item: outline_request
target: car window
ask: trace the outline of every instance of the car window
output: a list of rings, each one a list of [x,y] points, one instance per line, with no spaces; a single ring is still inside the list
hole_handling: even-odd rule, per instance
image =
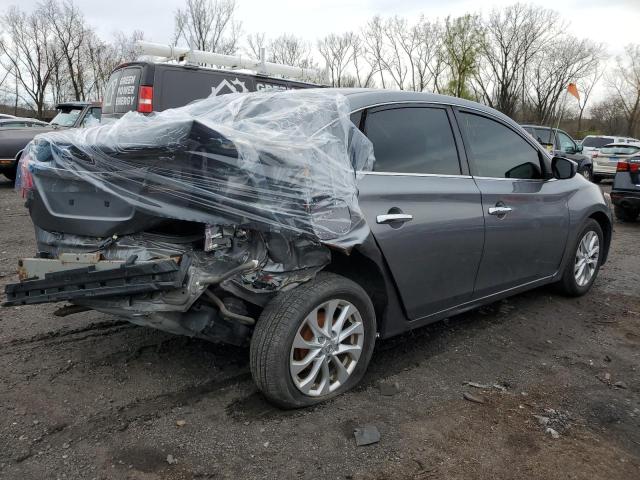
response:
[[[566,134],[558,130],[557,135],[557,142],[559,146],[559,150],[566,152],[571,152],[571,153],[575,152],[575,144],[571,138]]]
[[[404,107],[368,112],[365,121],[365,133],[373,144],[375,158],[374,171],[405,173],[460,175],[461,171],[455,141],[446,110],[442,108],[418,107]]]
[[[101,113],[101,109],[96,107],[92,107],[87,113],[84,118],[82,122],[82,127],[86,127],[98,125],[100,123]]]
[[[534,138],[540,143],[544,145],[553,145],[554,140],[553,136],[553,132],[549,129],[541,128],[534,128]]]
[[[26,122],[4,122],[0,124],[0,128],[21,128],[26,126],[25,123]]]
[[[513,130],[498,122],[483,116],[462,112],[461,118],[468,144],[464,143],[475,163],[476,175],[484,177],[502,178],[535,179],[543,178],[540,163],[540,159],[538,151]]]
[[[583,140],[582,146],[586,147],[595,148],[600,148],[608,144],[612,141],[611,137],[589,136]]]
[[[73,127],[82,111],[82,108],[68,107],[63,107],[58,110],[57,115],[52,119],[51,124],[60,126],[65,127]]]
[[[640,151],[640,147],[636,146],[628,145],[609,145],[611,146],[604,147],[599,150],[602,155],[630,155],[635,154]]]

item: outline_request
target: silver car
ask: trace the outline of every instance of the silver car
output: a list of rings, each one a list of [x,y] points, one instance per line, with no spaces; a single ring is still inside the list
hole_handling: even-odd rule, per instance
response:
[[[41,144],[23,160],[21,185],[36,229],[38,256],[20,261],[22,282],[6,286],[7,306],[67,300],[74,306],[60,311],[61,315],[91,309],[118,315],[134,323],[209,340],[250,345],[251,373],[267,399],[287,409],[312,405],[349,390],[363,378],[377,338],[387,338],[542,285],[555,284],[566,296],[587,294],[607,257],[612,233],[611,213],[600,189],[576,173],[576,162],[549,154],[513,120],[480,104],[452,97],[421,93],[357,89],[341,90],[323,89],[212,98],[154,118],[128,116],[119,121],[134,122],[136,128],[115,124],[41,137]],[[123,138],[121,144],[99,145],[103,138]],[[326,129],[333,130],[326,143],[316,143]],[[220,127],[221,111],[233,120]],[[359,155],[372,146],[375,157]],[[337,156],[353,162],[334,165]],[[271,142],[273,148],[265,153],[261,144]],[[269,122],[257,120],[270,111]],[[346,107],[330,114],[337,103]]]

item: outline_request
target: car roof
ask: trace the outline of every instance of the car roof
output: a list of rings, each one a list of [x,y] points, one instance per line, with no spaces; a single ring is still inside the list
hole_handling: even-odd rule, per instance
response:
[[[218,68],[187,63],[174,63],[158,61],[157,62],[151,61],[138,60],[129,62],[121,63],[112,70],[111,74],[121,69],[134,66],[155,68],[159,67],[187,71],[196,71],[215,72],[227,75],[250,77],[255,77],[256,79],[271,80],[279,82],[289,82],[294,84],[307,85],[319,88],[324,88],[322,85],[303,80],[273,76],[245,70]]]
[[[21,122],[25,122],[27,121],[32,122],[41,123],[45,124],[46,122],[33,118],[27,117],[13,117],[11,118],[0,118],[0,123],[4,123]]]
[[[427,92],[420,92],[380,89],[363,88],[325,88],[321,91],[335,91],[346,96],[349,101],[352,111],[355,111],[379,105],[398,103],[406,103],[419,102],[449,105],[462,108],[467,108],[491,115],[515,126],[519,126],[514,120],[496,110],[476,102],[455,97]]]
[[[65,102],[61,102],[56,105],[56,109],[68,107],[73,108],[83,108],[87,106],[94,106],[98,107],[101,106],[101,102],[78,101],[67,101]]]

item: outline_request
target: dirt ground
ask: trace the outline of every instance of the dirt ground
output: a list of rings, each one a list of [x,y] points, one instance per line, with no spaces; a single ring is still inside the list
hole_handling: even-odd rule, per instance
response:
[[[54,305],[0,308],[0,479],[238,479],[242,478],[365,479],[639,479],[640,471],[640,224],[616,224],[610,260],[603,268],[593,290],[583,298],[567,299],[544,287],[378,344],[366,379],[358,389],[313,409],[284,412],[270,406],[257,392],[249,375],[248,350],[210,344],[135,326],[95,311],[62,318],[52,316]],[[17,258],[34,254],[32,225],[20,198],[0,176],[0,288],[13,281]],[[357,448],[353,436],[353,427],[374,424],[382,434],[379,444]],[[398,384],[400,392],[390,396],[382,396],[379,383]],[[485,402],[477,403],[462,398],[465,391]],[[468,381],[486,384],[486,389],[464,384]]]

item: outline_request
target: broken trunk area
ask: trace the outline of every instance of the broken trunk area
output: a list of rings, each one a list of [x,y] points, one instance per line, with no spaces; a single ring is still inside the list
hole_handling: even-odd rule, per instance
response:
[[[331,261],[331,248],[347,253],[370,235],[357,201],[357,172],[371,170],[374,161],[372,145],[349,119],[350,110],[346,97],[320,89],[299,91],[229,95],[210,98],[148,117],[132,112],[115,122],[94,127],[41,134],[30,144],[21,161],[17,185],[25,196],[36,230],[39,258],[22,260],[21,271],[23,282],[7,287],[7,304],[12,305],[68,300],[75,304],[125,316],[133,322],[211,339],[219,333],[205,333],[214,314],[237,330],[250,326],[254,307],[262,307],[274,293],[308,280]],[[221,333],[233,337],[239,332]]]

